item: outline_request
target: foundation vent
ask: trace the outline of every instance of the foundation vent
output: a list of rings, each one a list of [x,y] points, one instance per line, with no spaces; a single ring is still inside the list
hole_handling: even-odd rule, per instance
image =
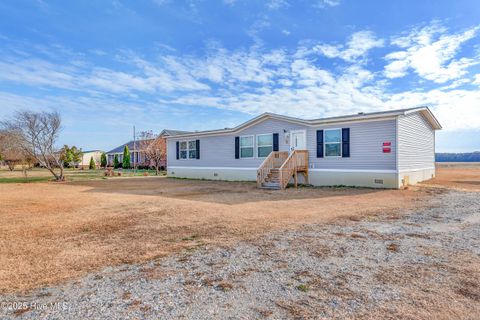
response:
[[[377,184],[382,184],[383,185],[384,184],[384,180],[382,179],[374,179],[374,183]]]
[[[218,176],[218,173],[216,173],[212,174],[216,177]]]

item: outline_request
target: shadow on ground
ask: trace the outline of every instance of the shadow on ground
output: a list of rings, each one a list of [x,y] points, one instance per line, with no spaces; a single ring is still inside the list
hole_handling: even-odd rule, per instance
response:
[[[79,185],[91,187],[87,192],[108,193],[136,195],[157,196],[194,201],[198,201],[232,205],[236,204],[253,202],[313,199],[324,197],[337,197],[368,194],[374,194],[383,191],[382,189],[356,188],[341,187],[331,188],[300,187],[297,189],[291,187],[284,190],[269,190],[257,189],[255,182],[237,182],[215,181],[197,180],[177,179],[162,177],[150,177],[148,178],[137,178],[119,179],[115,181],[110,180],[80,181],[70,183],[73,185]]]

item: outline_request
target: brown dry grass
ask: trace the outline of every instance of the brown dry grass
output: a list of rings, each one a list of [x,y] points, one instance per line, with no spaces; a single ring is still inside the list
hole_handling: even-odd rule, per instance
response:
[[[82,276],[89,272],[113,265],[146,261],[186,249],[194,250],[205,245],[229,245],[239,240],[248,239],[266,231],[297,228],[300,224],[328,222],[340,218],[355,220],[359,216],[366,216],[381,212],[396,212],[410,207],[427,204],[423,200],[429,190],[412,188],[408,190],[334,189],[325,188],[289,189],[285,191],[257,190],[254,183],[238,183],[178,180],[163,178],[132,178],[130,179],[104,180],[68,183],[0,184],[0,292],[22,291],[54,284]]]
[[[459,163],[441,163],[437,164],[436,177],[425,183],[427,185],[443,187],[466,191],[480,191],[480,163],[469,163],[465,164]]]
[[[175,180],[163,178],[108,180],[68,183],[0,184],[0,264],[0,287],[2,292],[21,291],[53,284],[80,276],[106,266],[146,261],[188,248],[195,248],[208,244],[227,244],[270,230],[293,228],[303,223],[328,221],[342,216],[365,215],[412,206],[424,192],[409,190],[404,191],[356,189],[306,189],[279,191],[258,190],[253,183],[239,183]]]

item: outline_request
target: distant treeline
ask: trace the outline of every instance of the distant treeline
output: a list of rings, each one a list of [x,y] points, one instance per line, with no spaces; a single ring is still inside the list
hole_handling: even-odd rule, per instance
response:
[[[436,153],[436,161],[439,162],[480,162],[480,151],[475,151],[477,152],[467,153]]]

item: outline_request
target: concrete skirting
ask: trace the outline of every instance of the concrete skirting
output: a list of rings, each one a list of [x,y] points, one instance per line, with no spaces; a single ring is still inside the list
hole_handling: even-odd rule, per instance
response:
[[[339,185],[363,187],[384,188],[398,188],[398,177],[396,171],[352,171],[309,169],[309,183],[316,186],[328,186]],[[229,168],[199,167],[168,167],[167,174],[170,177],[197,179],[219,180],[232,181],[256,181],[257,168]],[[303,175],[299,174],[299,183],[304,183]]]
[[[309,169],[309,184],[316,186],[331,186],[340,185],[360,187],[383,188],[392,188],[396,189],[401,187],[405,184],[413,185],[419,182],[433,178],[435,175],[435,168],[428,168],[424,169],[413,169],[408,171],[382,170],[377,171],[371,170],[343,170]],[[234,181],[256,181],[257,168],[203,167],[168,167],[167,174],[170,177],[198,179]],[[304,183],[303,175],[299,174],[299,183]]]
[[[400,171],[398,175],[398,187],[401,187],[405,185],[414,185],[420,182],[431,179],[435,177],[435,168],[426,168],[424,169],[414,169],[406,171]]]
[[[256,181],[257,173],[257,168],[224,168],[202,167],[173,167],[169,166],[167,169],[167,176],[170,177],[184,178],[197,179],[218,180],[231,181]]]
[[[316,186],[327,186],[340,185],[360,187],[383,188],[398,188],[397,183],[397,173],[392,170],[391,172],[381,171],[347,171],[349,170],[341,171],[318,170],[312,169],[309,172],[309,183]]]

